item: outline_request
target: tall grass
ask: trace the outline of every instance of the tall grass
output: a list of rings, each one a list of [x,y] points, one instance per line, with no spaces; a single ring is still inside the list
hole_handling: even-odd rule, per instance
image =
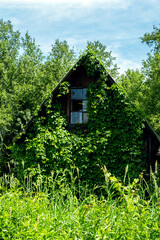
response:
[[[76,179],[71,171],[70,175],[71,179],[70,184],[65,180],[66,170],[61,175],[52,173],[50,177],[44,177],[40,170],[36,175],[36,179],[33,179],[35,175],[32,169],[32,174],[25,175],[21,184],[13,175],[4,175],[0,180],[0,239],[8,240],[9,239],[56,239],[54,240],[67,239],[99,240],[106,239],[160,239],[160,190],[157,183],[156,175],[151,173],[152,186],[148,185],[144,180],[142,176],[133,182],[126,185],[119,181],[104,168],[105,183],[101,188],[105,196],[99,196],[95,195],[94,191],[88,190],[87,187],[81,187],[80,182],[77,195],[77,184],[75,185]],[[127,179],[125,175],[124,181]]]

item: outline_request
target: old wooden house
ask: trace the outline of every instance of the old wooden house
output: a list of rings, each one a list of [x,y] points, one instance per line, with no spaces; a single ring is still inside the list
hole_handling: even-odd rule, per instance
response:
[[[94,59],[94,63],[92,62],[90,63],[96,65],[95,69],[97,70],[92,73],[88,74],[90,70],[86,67],[84,63],[87,56],[84,56],[78,60],[78,61],[63,78],[58,84],[53,91],[51,95],[53,105],[55,100],[59,94],[60,89],[64,82],[69,82],[69,91],[65,94],[58,98],[58,100],[61,104],[63,110],[67,117],[69,131],[73,129],[77,124],[81,124],[81,125],[85,124],[88,120],[87,107],[87,89],[91,83],[96,83],[100,77],[101,72],[106,73],[106,82],[109,87],[116,84],[110,75],[104,70],[102,65],[99,65],[99,61]],[[151,127],[148,122],[144,120],[143,136],[143,140],[145,156],[143,160],[147,162],[149,167],[150,165],[154,166],[155,162],[158,158],[158,152],[160,144],[160,138]],[[47,99],[41,104],[41,109],[38,116],[42,116],[44,114],[45,104]],[[33,120],[31,120],[26,128],[26,132],[29,131],[31,125]],[[127,133],[130,135],[130,132]]]

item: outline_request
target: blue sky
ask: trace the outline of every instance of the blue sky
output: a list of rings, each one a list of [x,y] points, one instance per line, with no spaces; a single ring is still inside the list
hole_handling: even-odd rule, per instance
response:
[[[140,38],[147,32],[151,32],[153,29],[153,25],[159,27],[160,19],[160,0],[0,0],[0,18],[4,20],[11,20],[15,30],[19,30],[23,36],[28,31],[31,37],[35,38],[36,42],[41,48],[44,54],[47,54],[51,48],[51,44],[54,44],[55,39],[66,40],[72,46],[79,50],[84,50],[87,41],[93,41],[98,40],[107,46],[108,51],[112,51],[112,55],[116,57],[116,61],[121,73],[129,68],[133,69],[140,68],[142,59],[146,59],[149,48],[144,44],[142,44]]]

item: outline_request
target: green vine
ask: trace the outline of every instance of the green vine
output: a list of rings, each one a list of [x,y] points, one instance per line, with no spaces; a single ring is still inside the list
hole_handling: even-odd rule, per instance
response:
[[[93,74],[100,73],[98,82],[90,85],[88,89],[88,114],[89,118],[88,123],[82,126],[78,125],[71,133],[67,128],[67,121],[59,103],[53,104],[51,102],[46,105],[46,117],[38,117],[34,120],[32,128],[26,134],[25,141],[14,143],[12,150],[12,155],[15,161],[20,175],[22,175],[23,170],[21,162],[24,161],[24,168],[36,167],[38,163],[47,175],[52,171],[60,171],[75,165],[79,170],[79,177],[82,182],[87,183],[91,186],[98,185],[102,185],[104,180],[104,175],[102,170],[104,166],[114,175],[122,179],[127,165],[129,169],[128,173],[131,179],[137,178],[146,166],[143,160],[143,119],[134,107],[130,104],[121,88],[115,84],[108,88],[104,67],[103,64],[95,64],[96,58],[88,54],[85,59],[84,64],[89,74]],[[61,86],[60,95],[68,93],[69,84],[65,82]]]
[[[62,97],[60,96],[65,95],[69,93],[69,86],[70,86],[69,82],[65,81],[66,82],[62,82],[59,87],[59,92],[57,96],[58,97]]]

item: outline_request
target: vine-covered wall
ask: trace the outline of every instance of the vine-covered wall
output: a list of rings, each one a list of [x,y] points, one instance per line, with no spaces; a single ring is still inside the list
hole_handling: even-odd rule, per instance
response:
[[[91,83],[88,87],[87,102],[88,100],[87,108],[89,119],[87,123],[83,125],[78,124],[72,131],[68,131],[68,122],[62,108],[60,99],[69,92],[69,82],[63,82],[55,100],[51,98],[46,101],[43,107],[45,110],[45,114],[35,118],[34,119],[30,128],[25,135],[25,140],[19,140],[12,146],[12,156],[16,165],[17,173],[21,176],[24,168],[36,168],[39,163],[45,174],[50,174],[51,171],[62,171],[73,166],[78,167],[79,178],[83,183],[87,183],[92,186],[103,184],[104,178],[102,169],[104,164],[110,172],[119,178],[123,178],[126,166],[128,165],[130,179],[136,178],[146,167],[145,161],[143,159],[143,120],[140,114],[135,108],[127,99],[122,89],[114,83],[111,87],[108,83],[106,72],[101,62],[97,63],[97,59],[90,51],[85,58],[78,64],[82,64],[86,69],[88,76],[93,76],[98,73],[100,79],[95,83]]]

